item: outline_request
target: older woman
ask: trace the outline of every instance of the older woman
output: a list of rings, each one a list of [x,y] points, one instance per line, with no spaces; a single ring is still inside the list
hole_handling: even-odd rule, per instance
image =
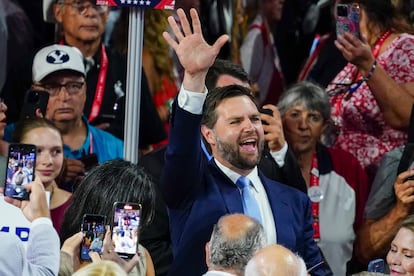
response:
[[[360,27],[361,39],[349,33],[339,35],[335,45],[342,53],[348,63],[327,88],[331,96],[332,116],[335,127],[332,132],[334,138],[331,142],[335,148],[340,148],[354,155],[372,179],[376,171],[377,164],[383,154],[405,143],[407,139],[405,128],[408,127],[411,108],[414,101],[414,73],[412,69],[414,65],[414,36],[410,34],[413,30],[396,11],[390,0],[342,0],[338,3],[351,4],[356,4],[360,12]]]
[[[353,252],[353,242],[355,238],[355,234],[361,222],[366,199],[369,191],[369,187],[366,174],[356,159],[350,154],[342,150],[324,147],[319,141],[323,131],[330,119],[330,106],[329,99],[324,89],[311,83],[303,82],[295,85],[283,93],[278,105],[282,117],[286,140],[297,160],[308,187],[308,193],[312,202],[312,213],[314,220],[314,237],[322,251],[327,261],[335,275],[346,275],[346,262],[351,259]]]
[[[399,230],[391,243],[391,247],[388,253],[386,258],[388,265],[390,269],[390,275],[414,275],[414,215],[411,215],[404,220]]]

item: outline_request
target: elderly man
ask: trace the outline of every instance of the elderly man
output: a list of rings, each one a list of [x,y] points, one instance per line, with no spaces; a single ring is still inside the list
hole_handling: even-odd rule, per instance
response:
[[[82,55],[78,49],[74,47],[63,45],[54,45],[45,47],[38,51],[34,59],[33,66],[33,88],[45,90],[49,93],[49,99],[46,112],[45,117],[53,122],[62,134],[64,146],[64,154],[67,159],[66,172],[75,178],[77,174],[83,174],[83,166],[71,159],[84,159],[91,156],[96,155],[96,162],[103,162],[109,160],[123,157],[123,142],[109,133],[92,126],[82,114],[86,99],[85,69]],[[13,124],[6,127],[4,138],[7,141],[12,142],[11,136],[14,126]]]
[[[255,220],[243,214],[231,214],[222,216],[214,227],[210,240],[206,245],[206,262],[208,267],[208,271],[204,276],[244,276],[244,268],[249,260],[254,254],[254,253],[265,245],[265,236],[262,226]]]
[[[288,249],[280,245],[270,245],[258,251],[248,263],[245,270],[245,275],[252,276],[283,276],[287,275],[294,276],[304,276],[308,275],[306,269],[303,259]]]

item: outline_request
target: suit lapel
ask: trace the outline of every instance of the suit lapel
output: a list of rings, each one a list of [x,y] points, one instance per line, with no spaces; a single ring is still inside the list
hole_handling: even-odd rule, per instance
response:
[[[213,178],[213,182],[218,188],[223,201],[225,204],[228,213],[243,213],[243,209],[241,196],[240,191],[234,183],[219,169],[213,160],[211,160],[208,165],[210,170],[211,170],[211,174]]]
[[[293,228],[294,218],[293,220],[294,215],[292,212],[292,202],[290,201],[291,197],[286,192],[286,190],[282,184],[276,182],[271,180],[259,173],[260,178],[266,191],[267,195],[272,211],[274,218],[275,225],[277,238],[277,243],[285,246],[289,248],[294,248],[296,244],[296,236],[295,232]]]

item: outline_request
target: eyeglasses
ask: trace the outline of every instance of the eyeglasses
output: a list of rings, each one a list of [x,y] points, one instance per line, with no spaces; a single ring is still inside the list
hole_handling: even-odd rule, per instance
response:
[[[82,91],[83,86],[86,82],[79,82],[71,81],[64,84],[54,83],[52,83],[40,84],[40,86],[46,90],[49,94],[51,97],[55,97],[59,95],[60,92],[62,87],[64,87],[68,94],[71,96],[78,94]]]
[[[107,12],[108,8],[108,6],[104,5],[96,5],[95,3],[88,1],[77,1],[66,3],[68,2],[61,1],[60,4],[72,6],[71,7],[74,9],[81,15],[85,15],[85,14],[88,9],[92,7],[93,8],[99,13],[103,14],[103,13]]]

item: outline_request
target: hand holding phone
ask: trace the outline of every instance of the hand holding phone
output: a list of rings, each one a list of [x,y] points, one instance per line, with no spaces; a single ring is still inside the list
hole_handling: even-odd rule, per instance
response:
[[[29,118],[34,117],[41,115],[44,117],[46,114],[47,107],[49,98],[49,93],[46,91],[35,89],[31,89],[26,92],[24,99],[24,101],[21,113],[21,119]]]
[[[129,259],[133,257],[137,252],[139,231],[141,208],[141,204],[132,203],[114,202],[114,214],[112,224],[112,240],[115,245],[115,252],[122,258]]]
[[[24,186],[30,183],[34,180],[35,173],[36,155],[36,146],[31,144],[10,144],[9,146],[8,155],[5,185],[4,195],[12,198],[22,200],[26,200],[29,198],[29,194]]]
[[[360,39],[360,31],[359,27],[360,15],[360,7],[356,4],[337,4],[336,13],[336,29],[337,35],[344,35],[345,31],[351,33]]]
[[[83,233],[83,238],[81,246],[80,259],[86,261],[91,261],[89,254],[90,250],[101,254],[105,232],[105,224],[106,216],[95,214],[85,214],[83,217],[83,221],[81,225],[81,230]]]

